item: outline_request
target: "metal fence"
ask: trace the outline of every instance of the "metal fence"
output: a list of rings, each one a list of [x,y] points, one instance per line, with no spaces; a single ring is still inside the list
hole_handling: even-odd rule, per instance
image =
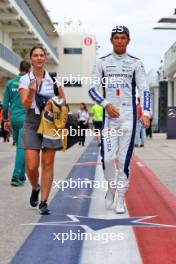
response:
[[[20,63],[22,59],[15,53],[6,47],[2,44],[0,42],[0,58],[2,58],[11,64],[16,67],[19,67]]]

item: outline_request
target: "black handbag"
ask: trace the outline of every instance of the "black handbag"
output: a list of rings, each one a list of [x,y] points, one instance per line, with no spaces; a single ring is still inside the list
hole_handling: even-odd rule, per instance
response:
[[[47,103],[47,101],[51,98],[47,96],[45,96],[41,94],[40,93],[42,87],[42,83],[41,83],[38,89],[35,94],[35,98],[36,104],[40,111],[41,113],[42,111],[45,107]],[[54,94],[57,95],[58,95],[58,91],[57,84],[54,78],[56,76],[52,74],[50,74],[51,79],[52,78],[54,85],[53,84]],[[28,74],[28,75],[31,82],[30,75],[30,74]],[[44,74],[43,78],[45,76],[45,72]]]
[[[71,148],[71,147],[77,143],[78,143],[78,129],[77,118],[78,117],[74,116],[74,114],[70,114],[69,113],[67,122],[66,127],[67,131],[68,129],[67,144],[67,149]],[[71,136],[70,133],[71,128],[75,130],[76,130],[76,134],[75,136]]]
[[[40,95],[41,86],[43,85],[40,85],[39,89],[39,93],[38,91],[35,95],[36,106],[37,105],[40,111],[41,112],[45,107],[47,103],[47,102],[50,98],[41,94]],[[53,81],[53,85],[54,93],[57,97],[58,95],[58,88],[57,83],[55,77],[56,79],[57,74],[55,73],[51,73],[49,74]]]

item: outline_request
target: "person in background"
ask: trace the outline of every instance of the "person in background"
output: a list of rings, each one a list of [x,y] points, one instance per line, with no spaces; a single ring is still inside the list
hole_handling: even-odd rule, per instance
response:
[[[149,128],[146,129],[146,136],[152,138],[152,127],[153,115],[151,111],[150,113],[150,118],[149,116],[150,120],[150,124]]]
[[[23,60],[20,64],[19,71],[21,73],[14,78],[8,81],[7,84],[4,95],[3,102],[3,110],[5,122],[4,127],[7,131],[9,131],[11,126],[14,139],[16,143],[16,153],[15,164],[11,180],[11,185],[14,186],[23,186],[25,182],[26,178],[25,177],[25,164],[24,151],[20,146],[21,137],[23,124],[25,118],[25,114],[26,112],[20,101],[19,85],[20,79],[23,75],[29,72],[31,66],[28,62],[24,61]],[[8,109],[10,109],[10,118],[8,118]]]
[[[142,125],[140,133],[140,145],[138,146],[143,147],[144,147],[145,140],[146,136],[146,127],[145,129],[144,124],[142,120]]]
[[[84,146],[85,142],[86,134],[86,129],[88,128],[89,118],[90,117],[89,114],[87,107],[85,103],[81,103],[80,106],[80,108],[78,112],[78,119],[79,135],[79,145],[80,145]]]
[[[10,128],[6,127],[5,124],[6,120],[4,120],[4,115],[2,110],[2,119],[1,126],[2,132],[2,136],[4,140],[4,144],[6,142],[8,142],[11,140],[9,139],[10,133]],[[10,114],[8,110],[8,120],[10,120]]]
[[[1,126],[3,117],[2,104],[0,102],[0,129],[1,135],[0,136],[2,136],[2,127]]]
[[[94,104],[91,109],[91,114],[93,121],[94,129],[99,131],[100,134],[96,136],[98,145],[100,148],[101,144],[101,132],[103,125],[103,110],[102,106],[98,105],[99,104]]]
[[[137,120],[136,127],[135,142],[135,147],[140,147],[141,143],[141,138],[143,123],[142,108],[141,104],[140,103],[140,99],[138,96],[137,101]]]

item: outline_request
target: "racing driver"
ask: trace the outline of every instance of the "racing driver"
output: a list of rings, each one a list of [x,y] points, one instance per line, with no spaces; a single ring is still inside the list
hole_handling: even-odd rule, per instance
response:
[[[102,140],[102,146],[101,150],[103,166],[105,178],[108,182],[108,190],[105,197],[105,203],[107,208],[111,208],[114,202],[115,195],[117,190],[117,201],[115,209],[116,213],[125,213],[126,211],[124,200],[129,183],[129,167],[133,151],[136,126],[136,85],[137,87],[142,106],[144,127],[149,128],[150,98],[150,94],[146,79],[146,75],[144,67],[142,63],[139,59],[128,54],[126,50],[130,40],[130,34],[128,28],[124,26],[116,26],[111,33],[111,41],[113,48],[113,52],[99,59],[92,74],[92,82],[89,90],[89,94],[93,100],[104,108],[104,124]],[[121,129],[123,130],[123,136],[120,137],[110,131]],[[98,90],[101,83],[103,90],[103,97]]]

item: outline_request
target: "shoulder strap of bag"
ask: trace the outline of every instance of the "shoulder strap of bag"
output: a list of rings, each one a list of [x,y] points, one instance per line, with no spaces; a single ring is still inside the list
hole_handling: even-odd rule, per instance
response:
[[[54,93],[57,97],[58,95],[58,88],[56,78],[53,74],[50,74],[51,79],[52,77],[53,82],[54,86],[53,84]]]

